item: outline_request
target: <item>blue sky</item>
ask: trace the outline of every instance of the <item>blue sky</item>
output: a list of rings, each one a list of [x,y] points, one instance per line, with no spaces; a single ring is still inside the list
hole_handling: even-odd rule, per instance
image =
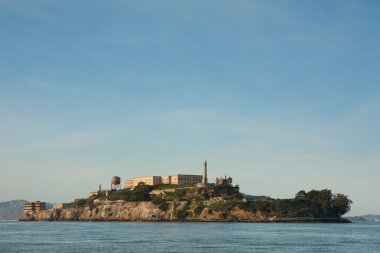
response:
[[[231,175],[244,193],[282,198],[291,197],[300,190],[322,189],[326,188],[349,195],[354,202],[351,214],[380,213],[380,203],[372,199],[380,194],[378,183],[380,176],[380,52],[379,43],[380,3],[375,1],[87,1],[0,0],[0,202],[16,198],[61,202],[84,196],[101,184],[107,188],[111,176],[118,175],[123,178],[144,175],[161,175],[177,173],[200,173],[203,159],[209,160],[209,177]]]

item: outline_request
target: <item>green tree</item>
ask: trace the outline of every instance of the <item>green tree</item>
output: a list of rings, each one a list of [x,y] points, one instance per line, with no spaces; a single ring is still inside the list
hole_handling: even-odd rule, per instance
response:
[[[195,215],[198,216],[202,213],[203,207],[202,205],[199,205],[195,207],[194,212]]]
[[[332,207],[338,217],[340,217],[344,214],[350,211],[352,202],[346,195],[342,194],[336,194],[333,199],[332,202]]]
[[[153,190],[153,186],[147,185],[141,182],[140,182],[138,186],[132,191],[133,193],[131,201],[147,201],[151,200],[151,197],[149,193]]]
[[[175,210],[175,212],[174,213],[177,219],[182,221],[186,219],[186,217],[190,214],[187,211],[183,210]]]
[[[323,189],[325,190],[320,190],[318,196],[318,201],[320,205],[320,210],[324,215],[328,216],[331,212],[331,205],[333,196],[331,192],[331,190]]]
[[[303,200],[306,198],[306,192],[303,190],[302,190],[298,192],[295,197],[296,199]]]
[[[316,190],[314,189],[308,192],[301,191],[296,194],[296,199],[300,201],[304,201],[306,205],[310,208],[310,211],[317,217],[323,217],[330,216],[332,212],[331,204],[333,195],[332,196],[331,190],[326,189],[322,190]]]

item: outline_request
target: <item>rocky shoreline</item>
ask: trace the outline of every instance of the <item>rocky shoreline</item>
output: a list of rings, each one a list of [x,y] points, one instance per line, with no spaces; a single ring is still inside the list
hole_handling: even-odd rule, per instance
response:
[[[22,221],[110,221],[135,221],[158,222],[176,222],[180,221],[185,222],[300,222],[298,223],[306,222],[310,223],[315,222],[347,223],[351,222],[341,218],[325,218],[303,217],[278,217],[274,216],[270,217],[264,215],[259,211],[254,212],[248,211],[235,207],[227,212],[213,211],[207,207],[203,208],[199,213],[191,209],[191,202],[184,201],[172,202],[168,202],[167,210],[161,210],[159,206],[149,201],[145,202],[108,201],[91,207],[77,208],[52,209],[39,211],[24,211],[19,220]]]

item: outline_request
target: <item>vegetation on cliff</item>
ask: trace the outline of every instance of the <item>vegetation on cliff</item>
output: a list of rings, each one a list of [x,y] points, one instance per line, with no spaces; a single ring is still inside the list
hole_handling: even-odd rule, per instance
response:
[[[163,212],[171,211],[177,220],[191,220],[208,217],[212,217],[216,220],[242,220],[239,216],[243,214],[251,217],[245,219],[253,219],[252,217],[259,217],[263,219],[270,217],[287,218],[316,218],[320,219],[339,218],[350,210],[352,201],[346,196],[342,194],[334,194],[329,190],[326,189],[322,190],[300,191],[291,199],[272,199],[246,200],[240,192],[238,186],[224,185],[210,186],[201,188],[186,186],[188,187],[181,187],[170,185],[149,186],[149,185],[140,184],[134,189],[113,190],[108,192],[100,191],[96,194],[86,199],[80,199],[73,202],[71,206],[76,208],[85,207],[93,208],[97,205],[102,205],[103,201],[149,202],[153,203],[157,208]]]
[[[259,211],[263,214],[268,216],[285,217],[297,217],[334,218],[339,218],[350,210],[350,208],[352,201],[348,199],[348,197],[342,194],[332,194],[331,190],[323,189],[325,190],[312,190],[308,192],[302,191],[297,193],[294,199],[274,199],[262,201],[255,201],[243,202],[238,205],[241,209],[254,212]]]

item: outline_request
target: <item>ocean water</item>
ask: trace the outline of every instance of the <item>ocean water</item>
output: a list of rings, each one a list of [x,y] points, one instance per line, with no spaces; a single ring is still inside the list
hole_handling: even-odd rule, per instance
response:
[[[1,221],[0,226],[0,253],[7,252],[26,252],[30,253],[55,252],[60,253],[115,252],[340,252],[344,253],[353,252],[380,252],[380,223],[365,222],[346,224],[273,223],[180,223],[160,222],[156,223],[140,222],[29,222]]]

